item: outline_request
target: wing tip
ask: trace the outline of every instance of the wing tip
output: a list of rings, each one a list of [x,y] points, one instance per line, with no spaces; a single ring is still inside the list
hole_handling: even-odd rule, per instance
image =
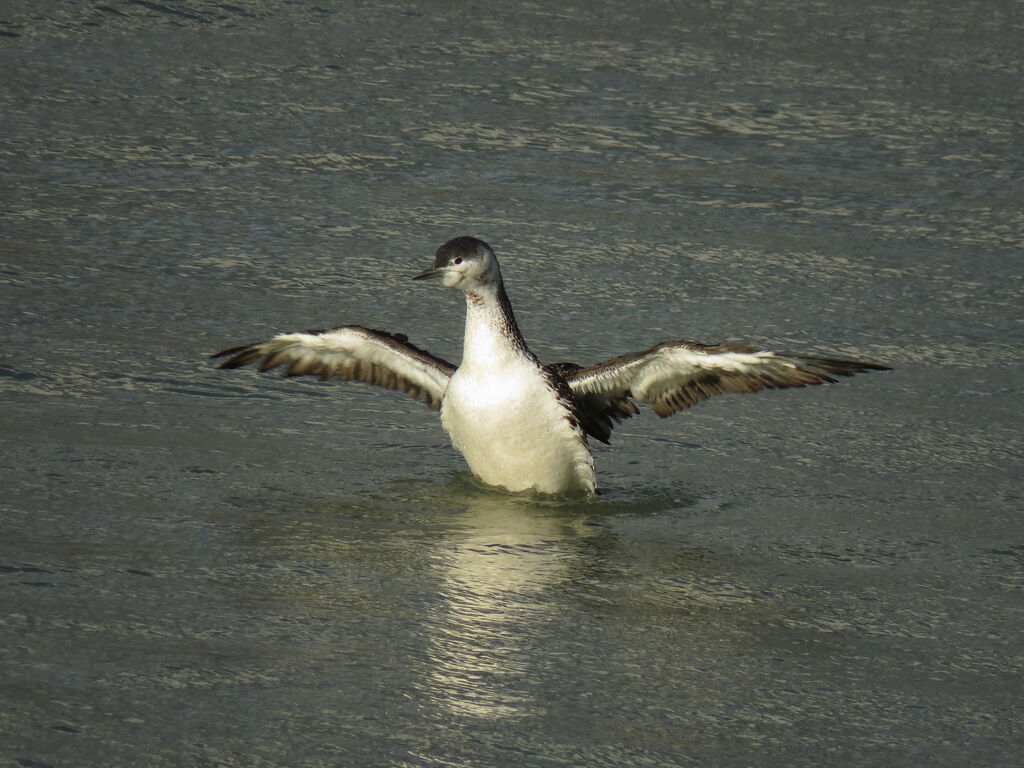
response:
[[[829,374],[847,377],[860,373],[875,371],[883,371],[894,370],[891,366],[878,363],[856,360],[828,358],[805,358],[808,364]]]
[[[208,359],[215,359],[228,357],[228,359],[219,364],[217,368],[224,369],[232,369],[242,367],[250,363],[259,357],[259,353],[255,349],[256,345],[245,345],[228,348],[208,356]]]

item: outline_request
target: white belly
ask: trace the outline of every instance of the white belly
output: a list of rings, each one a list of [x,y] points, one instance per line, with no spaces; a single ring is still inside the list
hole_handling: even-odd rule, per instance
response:
[[[462,453],[474,474],[486,483],[515,492],[533,489],[543,493],[595,492],[596,480],[592,457],[577,428],[569,422],[566,410],[536,368],[524,361],[495,370],[476,372],[461,367],[451,378],[442,403],[441,419],[454,447]]]

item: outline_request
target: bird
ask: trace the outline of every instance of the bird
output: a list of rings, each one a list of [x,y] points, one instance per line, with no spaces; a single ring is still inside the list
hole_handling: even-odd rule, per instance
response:
[[[717,395],[819,385],[865,371],[890,370],[887,366],[863,361],[777,353],[743,345],[670,341],[588,366],[565,362],[543,365],[530,350],[516,322],[494,249],[481,239],[466,235],[450,239],[437,249],[432,266],[411,279],[436,282],[465,294],[466,312],[462,358],[458,366],[413,345],[406,335],[352,325],[279,334],[268,340],[225,349],[210,357],[226,359],[219,368],[233,369],[257,362],[260,372],[282,367],[285,376],[308,375],[369,383],[408,394],[440,412],[441,424],[473,473],[483,484],[514,493],[529,492],[549,496],[593,496],[600,493],[588,437],[607,444],[614,425],[639,413],[638,403],[644,403],[663,418]]]

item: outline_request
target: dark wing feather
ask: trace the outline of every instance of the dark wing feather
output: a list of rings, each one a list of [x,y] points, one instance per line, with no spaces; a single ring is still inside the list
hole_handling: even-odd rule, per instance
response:
[[[585,432],[604,443],[608,443],[614,424],[639,413],[638,407],[629,399],[628,395],[609,392],[582,392],[574,389],[571,384],[571,378],[584,368],[569,362],[560,362],[544,366],[566,385],[574,396],[574,415]]]
[[[264,371],[283,365],[285,376],[315,375],[325,380],[331,378],[364,382],[406,393],[425,402],[437,410],[455,366],[409,343],[406,336],[355,326],[343,326],[332,329],[281,334],[267,341],[224,350],[210,357],[229,357],[220,368],[235,368],[259,361],[259,370]]]

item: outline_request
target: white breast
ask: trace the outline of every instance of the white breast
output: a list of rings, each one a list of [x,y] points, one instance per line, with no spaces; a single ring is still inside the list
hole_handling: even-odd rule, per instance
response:
[[[551,388],[535,362],[523,355],[516,354],[496,365],[476,366],[464,363],[452,377],[442,402],[441,419],[454,447],[463,454],[473,472],[484,482],[514,491],[534,489],[543,493],[594,492],[596,484],[593,462],[580,430],[570,422],[568,411]]]

